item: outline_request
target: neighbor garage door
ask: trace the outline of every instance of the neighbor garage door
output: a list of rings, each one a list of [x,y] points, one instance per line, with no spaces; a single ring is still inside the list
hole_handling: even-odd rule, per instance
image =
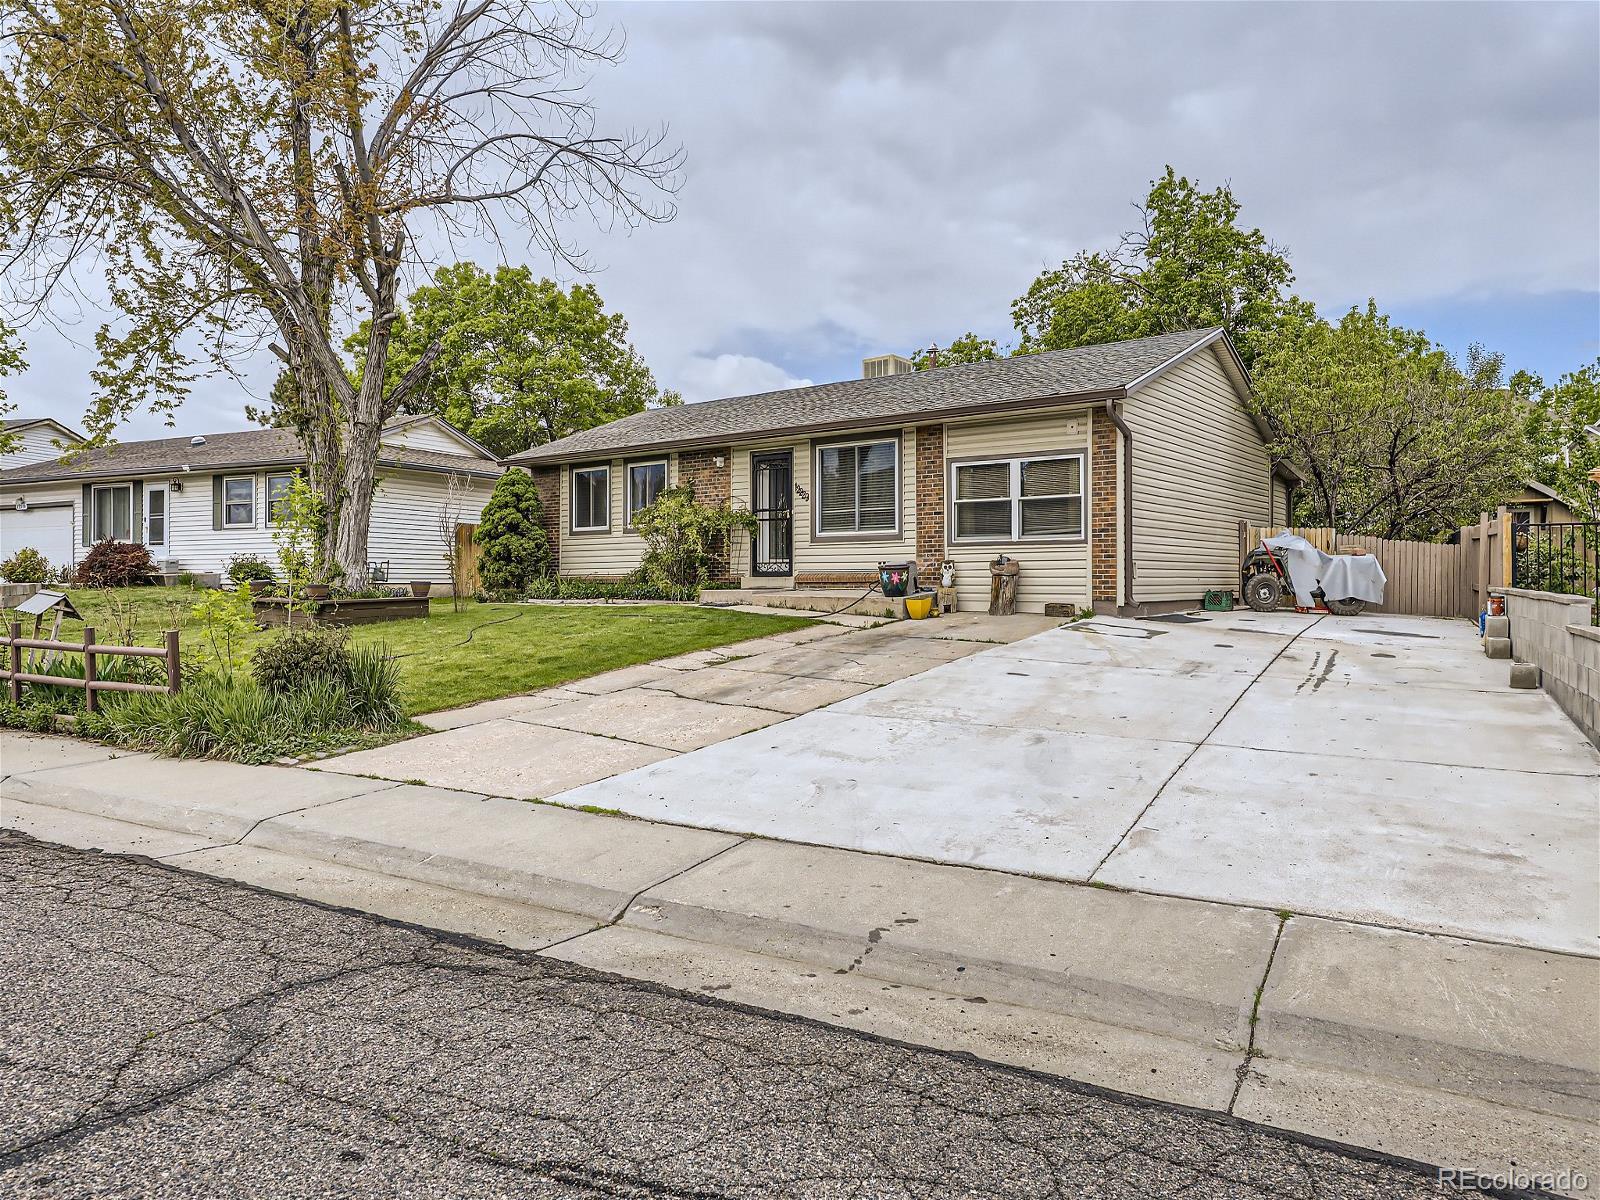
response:
[[[31,507],[24,512],[8,507],[0,510],[0,560],[8,558],[22,547],[31,547],[39,551],[54,568],[75,563],[77,547],[73,505],[65,504],[58,507]]]

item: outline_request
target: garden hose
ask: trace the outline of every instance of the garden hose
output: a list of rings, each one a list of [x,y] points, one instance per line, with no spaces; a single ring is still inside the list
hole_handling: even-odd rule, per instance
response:
[[[527,611],[523,611],[501,618],[481,623],[469,630],[464,638],[444,648],[448,649],[466,645],[471,642],[476,632],[484,628],[517,620],[527,615]],[[394,661],[423,652],[420,650],[385,656],[390,661]]]

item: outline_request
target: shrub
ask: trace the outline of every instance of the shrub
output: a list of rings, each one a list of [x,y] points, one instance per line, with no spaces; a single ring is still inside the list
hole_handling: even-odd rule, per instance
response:
[[[77,568],[76,582],[79,586],[94,587],[123,587],[146,583],[154,574],[154,563],[147,547],[139,543],[119,542],[108,539],[93,545]]]
[[[696,502],[692,487],[682,486],[663,490],[655,502],[633,515],[633,525],[647,546],[638,572],[644,580],[666,591],[695,590],[705,583],[715,562],[726,555],[728,539],[735,531],[754,532],[756,519],[746,510],[734,508],[726,504],[709,505]]]
[[[282,694],[299,690],[316,681],[330,681],[341,685],[350,677],[352,660],[346,629],[328,626],[308,626],[282,631],[255,648],[251,658],[251,674],[257,685],[270,692]]]
[[[698,586],[671,587],[646,579],[641,572],[636,572],[623,580],[598,580],[566,576],[553,576],[534,580],[524,594],[505,597],[511,599],[585,599],[667,601],[690,601],[698,598]]]
[[[275,581],[275,574],[271,564],[261,556],[253,554],[240,554],[232,557],[228,562],[226,572],[228,579],[235,584],[257,581]]]
[[[48,581],[52,573],[50,565],[40,552],[30,547],[22,547],[14,555],[0,563],[0,579],[14,583],[32,583],[41,584]]]
[[[501,476],[482,512],[475,537],[481,548],[478,569],[483,588],[492,593],[523,594],[535,580],[552,574],[551,552],[548,538],[541,524],[541,503],[532,477],[520,471],[512,470]]]

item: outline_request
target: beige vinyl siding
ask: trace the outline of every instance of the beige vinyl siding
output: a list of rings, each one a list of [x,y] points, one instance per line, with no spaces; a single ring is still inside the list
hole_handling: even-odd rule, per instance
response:
[[[816,490],[812,485],[817,443],[809,440],[773,440],[738,443],[734,446],[729,489],[735,505],[751,506],[750,457],[755,452],[790,450],[794,458],[793,530],[794,544],[793,563],[796,574],[875,571],[880,561],[909,561],[915,557],[915,429],[908,427],[853,432],[839,440],[860,441],[899,437],[899,475],[897,483],[900,514],[900,531],[872,536],[828,537],[815,534],[813,512]],[[749,546],[744,544],[735,565],[741,572],[749,571]]]
[[[963,543],[954,539],[954,522],[947,517],[946,537],[947,557],[957,563],[958,604],[962,610],[983,610],[988,606],[990,581],[988,562],[1003,552],[1022,564],[1018,584],[1018,610],[1040,613],[1047,602],[1087,603],[1090,598],[1089,555],[1088,541],[1003,541]],[[1024,418],[954,422],[945,426],[947,514],[952,487],[948,465],[955,460],[978,458],[1013,458],[1046,451],[1082,451],[1085,457],[1084,486],[1084,518],[1086,530],[1089,517],[1089,415],[1083,410],[1057,409]]]
[[[1292,524],[1292,520],[1287,512],[1288,496],[1287,484],[1282,478],[1274,477],[1272,484],[1272,505],[1269,517],[1268,524]]]
[[[1259,432],[1214,348],[1207,348],[1166,372],[1127,400],[1126,420],[1134,435],[1134,600],[1140,602],[1199,599],[1206,589],[1238,587],[1238,520],[1262,523],[1269,518],[1272,499],[1269,456]]]
[[[0,469],[7,470],[35,463],[58,459],[64,451],[53,444],[56,439],[64,437],[54,425],[41,425],[27,428],[17,434],[18,442],[16,449],[0,458]]]
[[[635,533],[625,530],[625,461],[668,461],[668,486],[674,485],[678,479],[677,455],[654,455],[642,454],[626,460],[620,458],[609,461],[609,530],[602,533],[574,533],[571,528],[571,468],[599,465],[596,461],[565,465],[561,468],[560,506],[560,575],[588,577],[622,577],[639,567],[644,551],[644,541]]]

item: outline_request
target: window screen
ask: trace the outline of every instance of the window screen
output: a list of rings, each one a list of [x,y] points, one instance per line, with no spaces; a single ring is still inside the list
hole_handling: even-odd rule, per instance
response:
[[[633,514],[655,502],[666,485],[668,465],[664,462],[630,464],[628,468],[628,516],[631,523]]]
[[[94,541],[113,539],[123,541],[131,541],[132,492],[131,485],[96,488],[93,493],[94,515]]]
[[[224,525],[230,527],[250,526],[254,524],[254,477],[235,477],[225,479],[223,485],[223,499]]]
[[[609,469],[605,467],[573,469],[572,476],[571,523],[573,531],[593,531],[606,529],[609,525]]]
[[[277,524],[284,514],[284,507],[293,479],[292,474],[269,474],[267,478],[267,519],[269,524]]]
[[[1083,458],[1082,454],[1030,459],[1014,459],[954,464],[951,475],[955,539],[1006,541],[1030,538],[1082,537],[1083,533]]]
[[[821,447],[818,452],[818,529],[819,533],[892,532],[896,527],[898,488],[898,442],[888,441]]]

